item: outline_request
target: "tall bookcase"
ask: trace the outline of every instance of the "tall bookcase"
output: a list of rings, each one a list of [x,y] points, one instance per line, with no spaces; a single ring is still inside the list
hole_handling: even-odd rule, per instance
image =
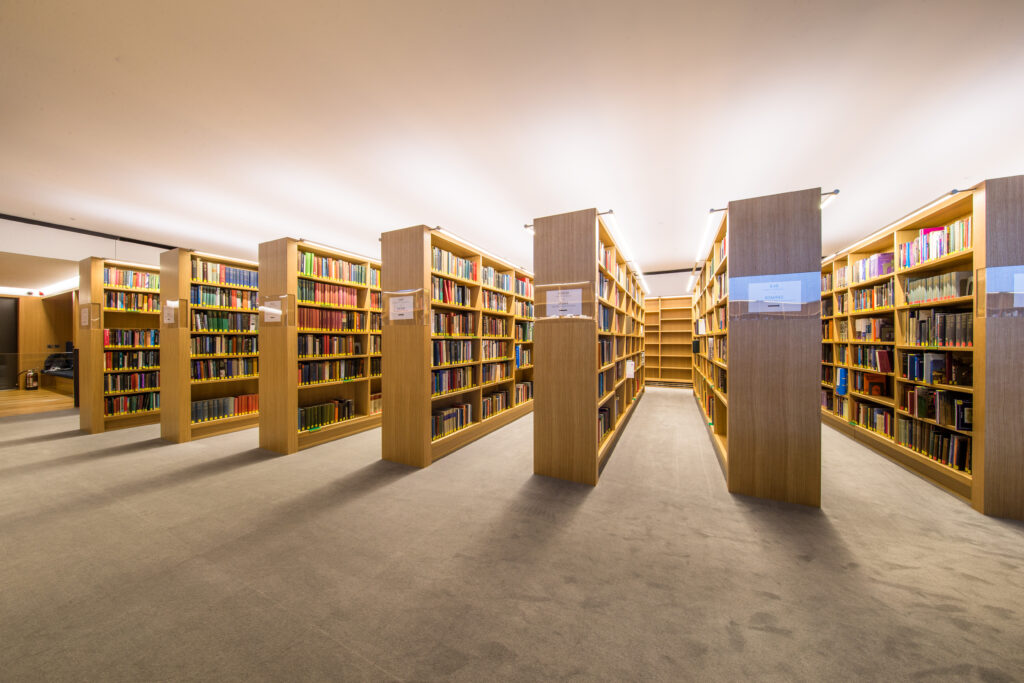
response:
[[[160,291],[165,311],[161,319],[162,406],[160,418],[162,439],[178,443],[252,427],[258,425],[258,298],[257,263],[180,249],[162,252]]]
[[[395,312],[389,311],[383,326],[385,348],[384,392],[389,397],[382,428],[382,458],[417,467],[427,467],[434,461],[533,410],[533,319],[532,274],[481,250],[447,232],[421,225],[382,234],[382,263]],[[397,297],[414,306],[407,319],[397,312]]]
[[[534,250],[537,292],[536,355],[536,412],[534,420],[534,473],[596,486],[600,473],[644,392],[644,295],[635,273],[630,270],[605,222],[594,209],[589,209],[534,220]]]
[[[259,244],[259,342],[260,368],[258,381],[260,446],[285,455],[381,425],[381,361],[381,262],[320,244],[287,237]]]
[[[821,414],[824,421],[965,500],[987,515],[1024,519],[1024,397],[1020,376],[1024,361],[1024,297],[1013,293],[1015,275],[1024,286],[1024,175],[984,181],[969,190],[946,195],[822,262]],[[840,385],[845,373],[845,394]]]
[[[818,343],[810,344],[803,337],[819,330],[819,279],[821,235],[820,188],[730,202],[714,229],[714,238],[696,283],[693,301],[695,333],[699,348],[695,358],[694,396],[707,422],[710,438],[723,470],[730,492],[815,506],[820,506],[820,422],[818,418]]]
[[[154,423],[159,420],[160,400],[160,275],[157,267],[92,257],[82,260],[79,265],[80,276],[78,314],[80,428],[90,433]]]
[[[645,336],[644,340],[645,360],[645,379],[647,383],[674,386],[692,385],[693,379],[692,331],[692,300],[690,296],[647,297],[644,306]]]

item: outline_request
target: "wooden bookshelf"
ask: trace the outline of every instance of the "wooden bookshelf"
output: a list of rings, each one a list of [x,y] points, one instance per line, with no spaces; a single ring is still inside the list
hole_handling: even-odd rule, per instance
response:
[[[161,254],[161,297],[166,312],[161,317],[162,408],[160,418],[162,439],[177,443],[254,427],[258,425],[258,304],[257,263],[174,248]]]
[[[1020,417],[1024,409],[1024,391],[1019,380],[1024,361],[1024,309],[1009,307],[1006,316],[987,308],[1004,306],[999,294],[988,292],[983,277],[988,268],[1024,265],[1024,176],[984,181],[969,190],[946,195],[852,246],[822,260],[822,307],[833,311],[831,318],[822,316],[821,419],[968,502],[979,511],[996,516],[1024,519],[1024,431]],[[946,325],[970,324],[972,333],[953,344],[934,344],[916,334],[924,319],[942,314]],[[858,283],[852,275],[854,264],[872,254],[894,253],[893,271]],[[865,318],[891,321],[892,339],[868,343],[854,338],[856,321]],[[858,294],[878,287],[891,288],[893,300],[868,312],[852,307]],[[909,260],[901,259],[901,250],[914,249],[915,240],[929,241],[921,232],[933,235],[929,250]],[[875,394],[857,389],[856,376],[868,377],[882,389]],[[956,407],[972,405],[973,424],[957,422]],[[837,383],[842,370],[847,374],[847,394],[841,395]],[[971,292],[962,291],[955,280],[971,282]],[[839,325],[844,321],[850,334],[843,339]],[[914,429],[919,437],[934,433],[935,439],[911,438]],[[930,414],[937,402],[944,414]],[[845,283],[839,279],[844,271],[850,275]]]
[[[160,402],[160,369],[159,321],[160,311],[159,268],[93,257],[82,260],[79,265],[80,283],[76,325],[78,329],[79,367],[80,429],[90,433],[159,422]],[[129,336],[141,343],[119,344]]]
[[[379,371],[381,355],[380,261],[290,237],[259,244],[259,376],[258,380],[260,447],[286,455],[381,425],[382,382]],[[321,414],[311,414],[317,405]]]
[[[534,473],[596,486],[601,470],[622,434],[644,390],[644,295],[635,273],[629,269],[606,224],[594,209],[536,219],[534,242],[538,311],[536,330],[536,365],[537,409],[534,420]],[[541,305],[550,302],[558,289],[580,297],[579,317],[556,317],[552,311],[541,312]],[[628,376],[630,363],[633,367],[633,377]]]
[[[714,237],[695,284],[693,316],[698,349],[694,357],[694,396],[706,420],[711,441],[725,475],[729,492],[816,506],[820,506],[820,425],[817,416],[819,343],[809,344],[801,337],[820,327],[815,283],[821,240],[820,188],[731,202],[714,227]],[[787,306],[770,307],[763,293],[766,286],[779,286],[803,298]]]
[[[390,292],[416,292],[419,305],[412,320],[393,320],[384,316],[384,344],[389,350],[385,360],[384,389],[390,400],[382,425],[382,458],[421,468],[533,410],[531,363],[516,369],[515,346],[532,355],[532,274],[484,252],[447,232],[421,225],[382,234],[382,262]],[[435,382],[450,379],[459,374],[465,381],[435,390]],[[517,387],[530,387],[530,397],[516,403]],[[450,296],[434,297],[434,283],[447,288]],[[443,415],[448,415],[447,429],[434,424]],[[463,260],[451,270],[446,256]],[[523,281],[525,289],[515,292],[516,279]],[[488,283],[484,272],[493,272],[495,280]],[[438,265],[435,253],[447,261]],[[508,281],[507,287],[499,283],[501,277]],[[485,407],[492,411],[484,416]]]
[[[692,300],[690,296],[647,297],[644,307],[644,319],[645,381],[650,384],[659,384],[671,386],[684,386],[693,384],[692,324]]]

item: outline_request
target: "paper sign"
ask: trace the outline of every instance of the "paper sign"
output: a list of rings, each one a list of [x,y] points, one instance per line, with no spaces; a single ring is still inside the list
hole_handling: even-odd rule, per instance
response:
[[[169,302],[165,302],[165,305],[163,309],[163,322],[169,325],[173,325],[175,322],[177,307],[172,307]]]
[[[265,323],[276,323],[281,321],[282,317],[282,301],[266,301],[261,308],[264,315],[263,319]]]
[[[626,378],[633,378],[635,375],[635,362],[632,360],[628,360],[626,363],[626,375],[625,373]]]
[[[748,291],[749,311],[755,313],[792,312],[799,312],[801,308],[801,282],[797,280],[787,280],[785,281],[775,281],[751,283]]]
[[[87,305],[80,308],[80,326],[84,328],[89,326],[89,321],[90,315],[89,308]]]
[[[1024,273],[1015,273],[1013,280],[1014,302],[1014,307],[1019,308],[1024,307]]]
[[[547,291],[547,313],[548,317],[577,317],[582,316],[582,289],[561,289]]]
[[[390,320],[409,320],[413,319],[414,313],[414,298],[411,294],[407,296],[391,296],[390,303],[389,316]]]

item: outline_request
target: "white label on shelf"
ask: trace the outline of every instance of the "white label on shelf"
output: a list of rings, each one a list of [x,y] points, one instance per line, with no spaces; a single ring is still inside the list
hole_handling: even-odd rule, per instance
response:
[[[80,308],[80,326],[84,328],[89,327],[90,317],[89,305],[85,305]]]
[[[175,321],[177,308],[170,305],[170,302],[165,302],[163,309],[163,323],[171,325],[175,323]]]
[[[1013,280],[1014,302],[1014,307],[1024,307],[1024,273],[1015,273]]]
[[[634,378],[635,374],[635,362],[632,360],[628,360],[626,363],[626,375],[625,373],[626,378]]]
[[[582,289],[561,289],[547,291],[547,311],[548,317],[577,317],[582,316]]]
[[[263,321],[267,323],[276,323],[281,321],[282,317],[282,301],[267,301],[260,307],[264,315]]]
[[[800,312],[801,305],[801,282],[797,280],[787,280],[785,281],[773,281],[754,283],[750,283],[748,291],[749,311],[759,313]]]
[[[406,296],[392,296],[390,299],[390,305],[389,314],[390,320],[408,320],[413,319],[414,309],[414,298],[411,294]]]

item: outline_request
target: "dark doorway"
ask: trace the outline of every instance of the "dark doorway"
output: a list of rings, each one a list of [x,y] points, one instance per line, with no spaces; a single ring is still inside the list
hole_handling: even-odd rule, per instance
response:
[[[0,297],[0,389],[10,389],[17,388],[18,359],[18,300],[14,298]]]

